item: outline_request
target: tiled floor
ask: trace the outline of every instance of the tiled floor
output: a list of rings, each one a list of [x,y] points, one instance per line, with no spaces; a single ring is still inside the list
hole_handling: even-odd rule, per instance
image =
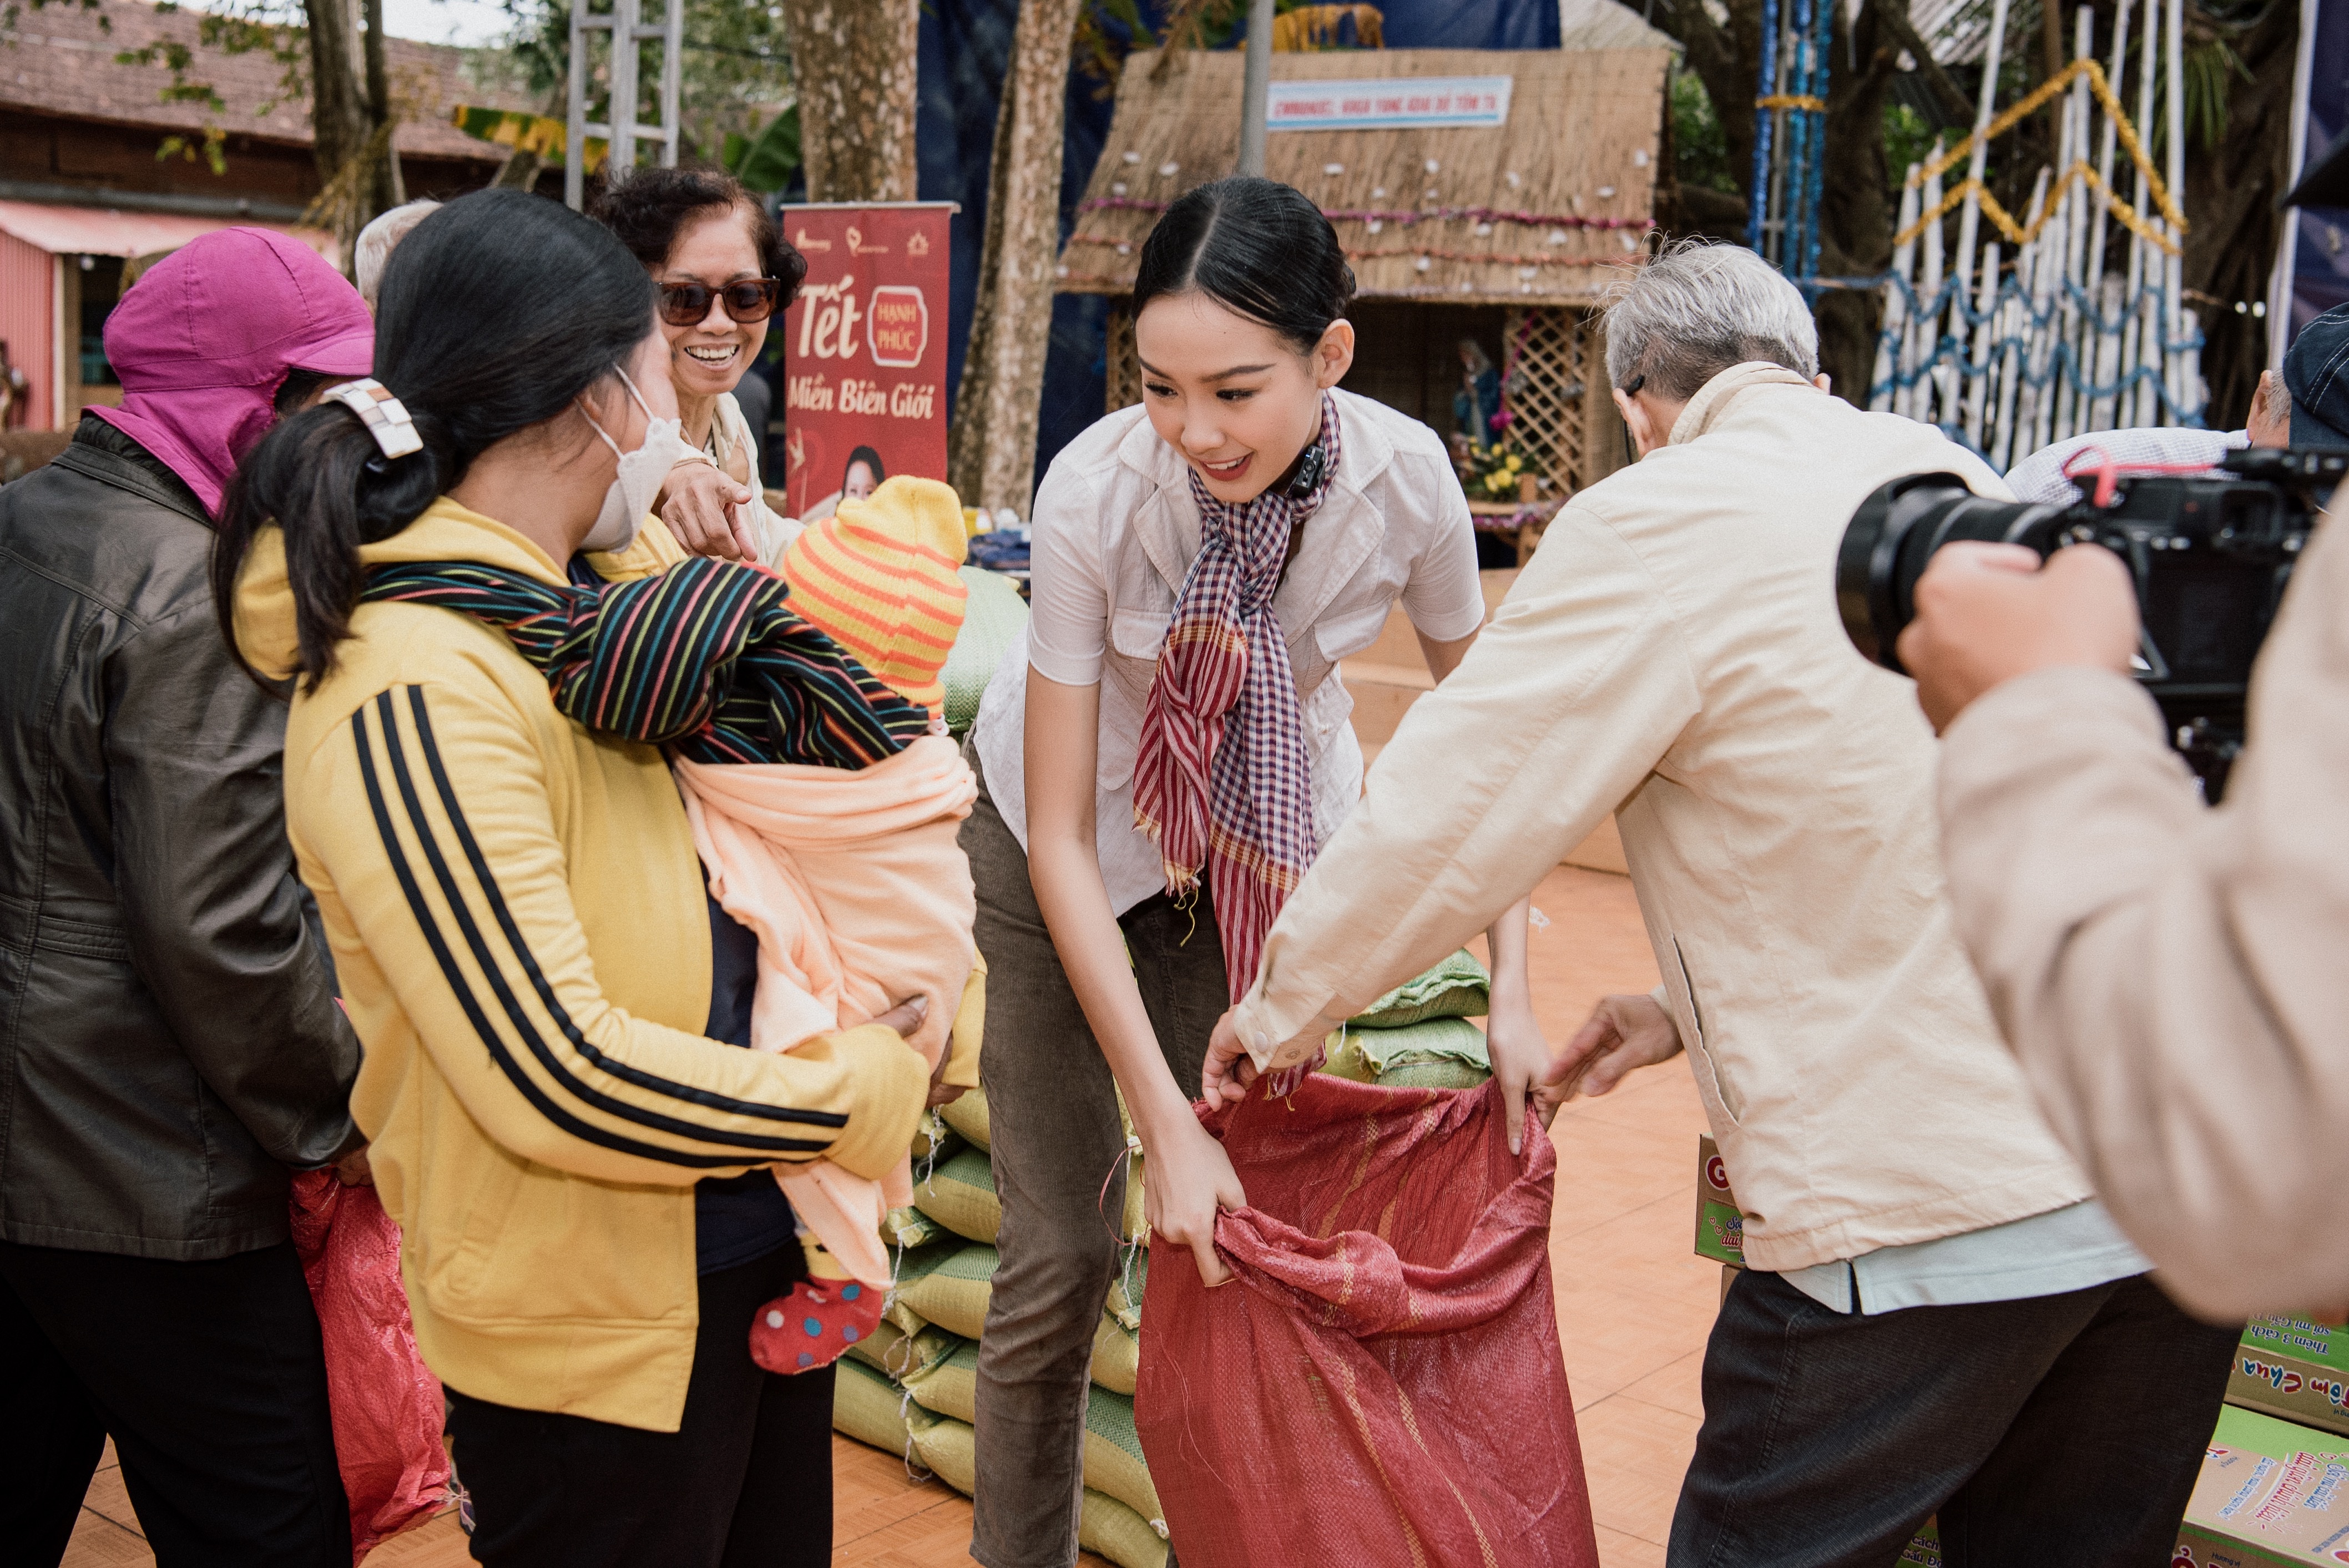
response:
[[[1551,1250],[1562,1344],[1575,1397],[1604,1568],[1654,1568],[1661,1563],[1671,1507],[1701,1416],[1697,1372],[1719,1291],[1719,1270],[1692,1257],[1694,1140],[1704,1121],[1686,1070],[1675,1064],[1640,1075],[1606,1099],[1577,1101],[1561,1113],[1552,1133],[1560,1155]],[[1648,990],[1658,979],[1629,882],[1622,877],[1562,866],[1545,881],[1535,900],[1551,923],[1533,937],[1536,1002],[1554,1043],[1562,1042],[1602,994]],[[835,1439],[835,1563],[842,1568],[944,1568],[967,1562],[970,1505],[937,1482],[912,1480],[895,1457]],[[65,1563],[71,1568],[151,1563],[109,1449]],[[370,1554],[369,1568],[458,1568],[470,1562],[452,1516],[445,1516]]]

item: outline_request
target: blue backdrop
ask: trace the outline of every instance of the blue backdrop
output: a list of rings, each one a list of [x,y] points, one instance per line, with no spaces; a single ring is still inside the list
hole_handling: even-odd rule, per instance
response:
[[[947,377],[950,402],[958,385],[977,293],[993,133],[1010,51],[1018,0],[925,0],[920,18],[918,144],[921,199],[957,201],[962,209],[953,219]],[[1057,452],[1103,412],[1106,301],[1099,296],[1061,295],[1056,301],[1042,399],[1036,471],[1040,480]],[[1556,48],[1559,36],[1557,0],[1384,0],[1383,37],[1389,47]],[[1060,220],[1064,242],[1111,124],[1112,84],[1080,67],[1071,67],[1067,90],[1067,122]],[[1121,55],[1131,44],[1123,26],[1102,17],[1102,29]],[[1139,0],[1139,11],[1154,27],[1163,23],[1164,0]]]

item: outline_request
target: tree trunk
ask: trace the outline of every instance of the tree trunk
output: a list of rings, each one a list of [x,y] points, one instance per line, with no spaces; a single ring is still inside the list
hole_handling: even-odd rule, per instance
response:
[[[352,263],[357,234],[374,216],[400,201],[400,181],[390,142],[390,111],[380,43],[380,0],[362,0],[369,25],[363,42],[361,0],[305,0],[312,57],[314,155],[322,187],[312,211],[336,232],[347,273]]]
[[[782,0],[801,119],[802,155],[809,201],[905,201],[916,199],[916,110],[919,0]]]
[[[1895,216],[1883,133],[1886,102],[1903,44],[1883,22],[1884,0],[1866,0],[1854,21],[1840,4],[1833,9],[1832,60],[1825,136],[1825,169],[1820,213],[1820,275],[1826,277],[1878,277],[1889,269]],[[1829,374],[1833,390],[1859,407],[1867,407],[1883,302],[1879,290],[1827,289],[1815,302],[1822,370]]]
[[[2235,42],[2253,81],[2231,80],[2223,135],[2217,148],[2204,149],[2189,141],[2183,203],[2191,225],[2186,236],[2184,278],[2189,301],[2199,313],[2207,343],[2199,358],[2209,398],[2204,422],[2214,429],[2242,427],[2260,373],[2268,366],[2269,320],[2235,310],[2235,304],[2264,301],[2282,225],[2273,203],[2289,183],[2290,113],[2301,15],[2294,5],[2275,4]]]
[[[322,186],[329,186],[363,148],[372,129],[368,101],[361,78],[358,13],[354,0],[305,0],[312,57],[314,156]]]
[[[363,0],[364,24],[363,53],[371,132],[393,124],[395,119],[385,59],[383,0]],[[381,157],[375,169],[370,216],[405,203],[404,178],[388,131]]]
[[[1074,28],[1085,0],[1025,0],[1019,10],[1009,71],[999,115],[989,180],[988,222],[978,302],[950,436],[949,480],[967,503],[1028,513],[1032,499],[1040,402],[1050,335],[1057,253],[1067,75]]]

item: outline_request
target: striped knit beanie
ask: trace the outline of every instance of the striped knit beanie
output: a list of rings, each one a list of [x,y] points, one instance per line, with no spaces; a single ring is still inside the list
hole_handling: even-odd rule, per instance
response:
[[[968,588],[957,574],[967,535],[959,500],[949,487],[936,480],[893,476],[864,500],[843,499],[833,517],[811,523],[786,550],[781,564],[794,610],[841,645],[885,685],[937,716],[945,700],[941,672],[963,620]]]

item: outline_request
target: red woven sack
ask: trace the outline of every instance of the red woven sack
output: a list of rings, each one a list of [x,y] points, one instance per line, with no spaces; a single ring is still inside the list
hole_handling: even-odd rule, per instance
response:
[[[330,1411],[338,1464],[349,1504],[355,1565],[382,1542],[425,1522],[445,1501],[452,1470],[442,1439],[442,1388],[419,1354],[399,1268],[400,1233],[371,1187],[345,1187],[328,1171],[309,1171],[293,1178],[291,1213],[293,1236],[322,1329]]]
[[[1252,1206],[1218,1217],[1216,1245],[1237,1277],[1212,1292],[1201,1284],[1189,1248],[1154,1242],[1145,1296],[1136,1412],[1138,1431],[1183,1568],[1306,1563],[1341,1568],[1510,1564],[1512,1568],[1597,1568],[1598,1553],[1550,1286],[1547,1243],[1557,1157],[1536,1124],[1513,1157],[1495,1089],[1382,1088],[1313,1074],[1289,1098],[1268,1099],[1262,1086],[1239,1106],[1200,1110],[1202,1122],[1223,1141]]]

